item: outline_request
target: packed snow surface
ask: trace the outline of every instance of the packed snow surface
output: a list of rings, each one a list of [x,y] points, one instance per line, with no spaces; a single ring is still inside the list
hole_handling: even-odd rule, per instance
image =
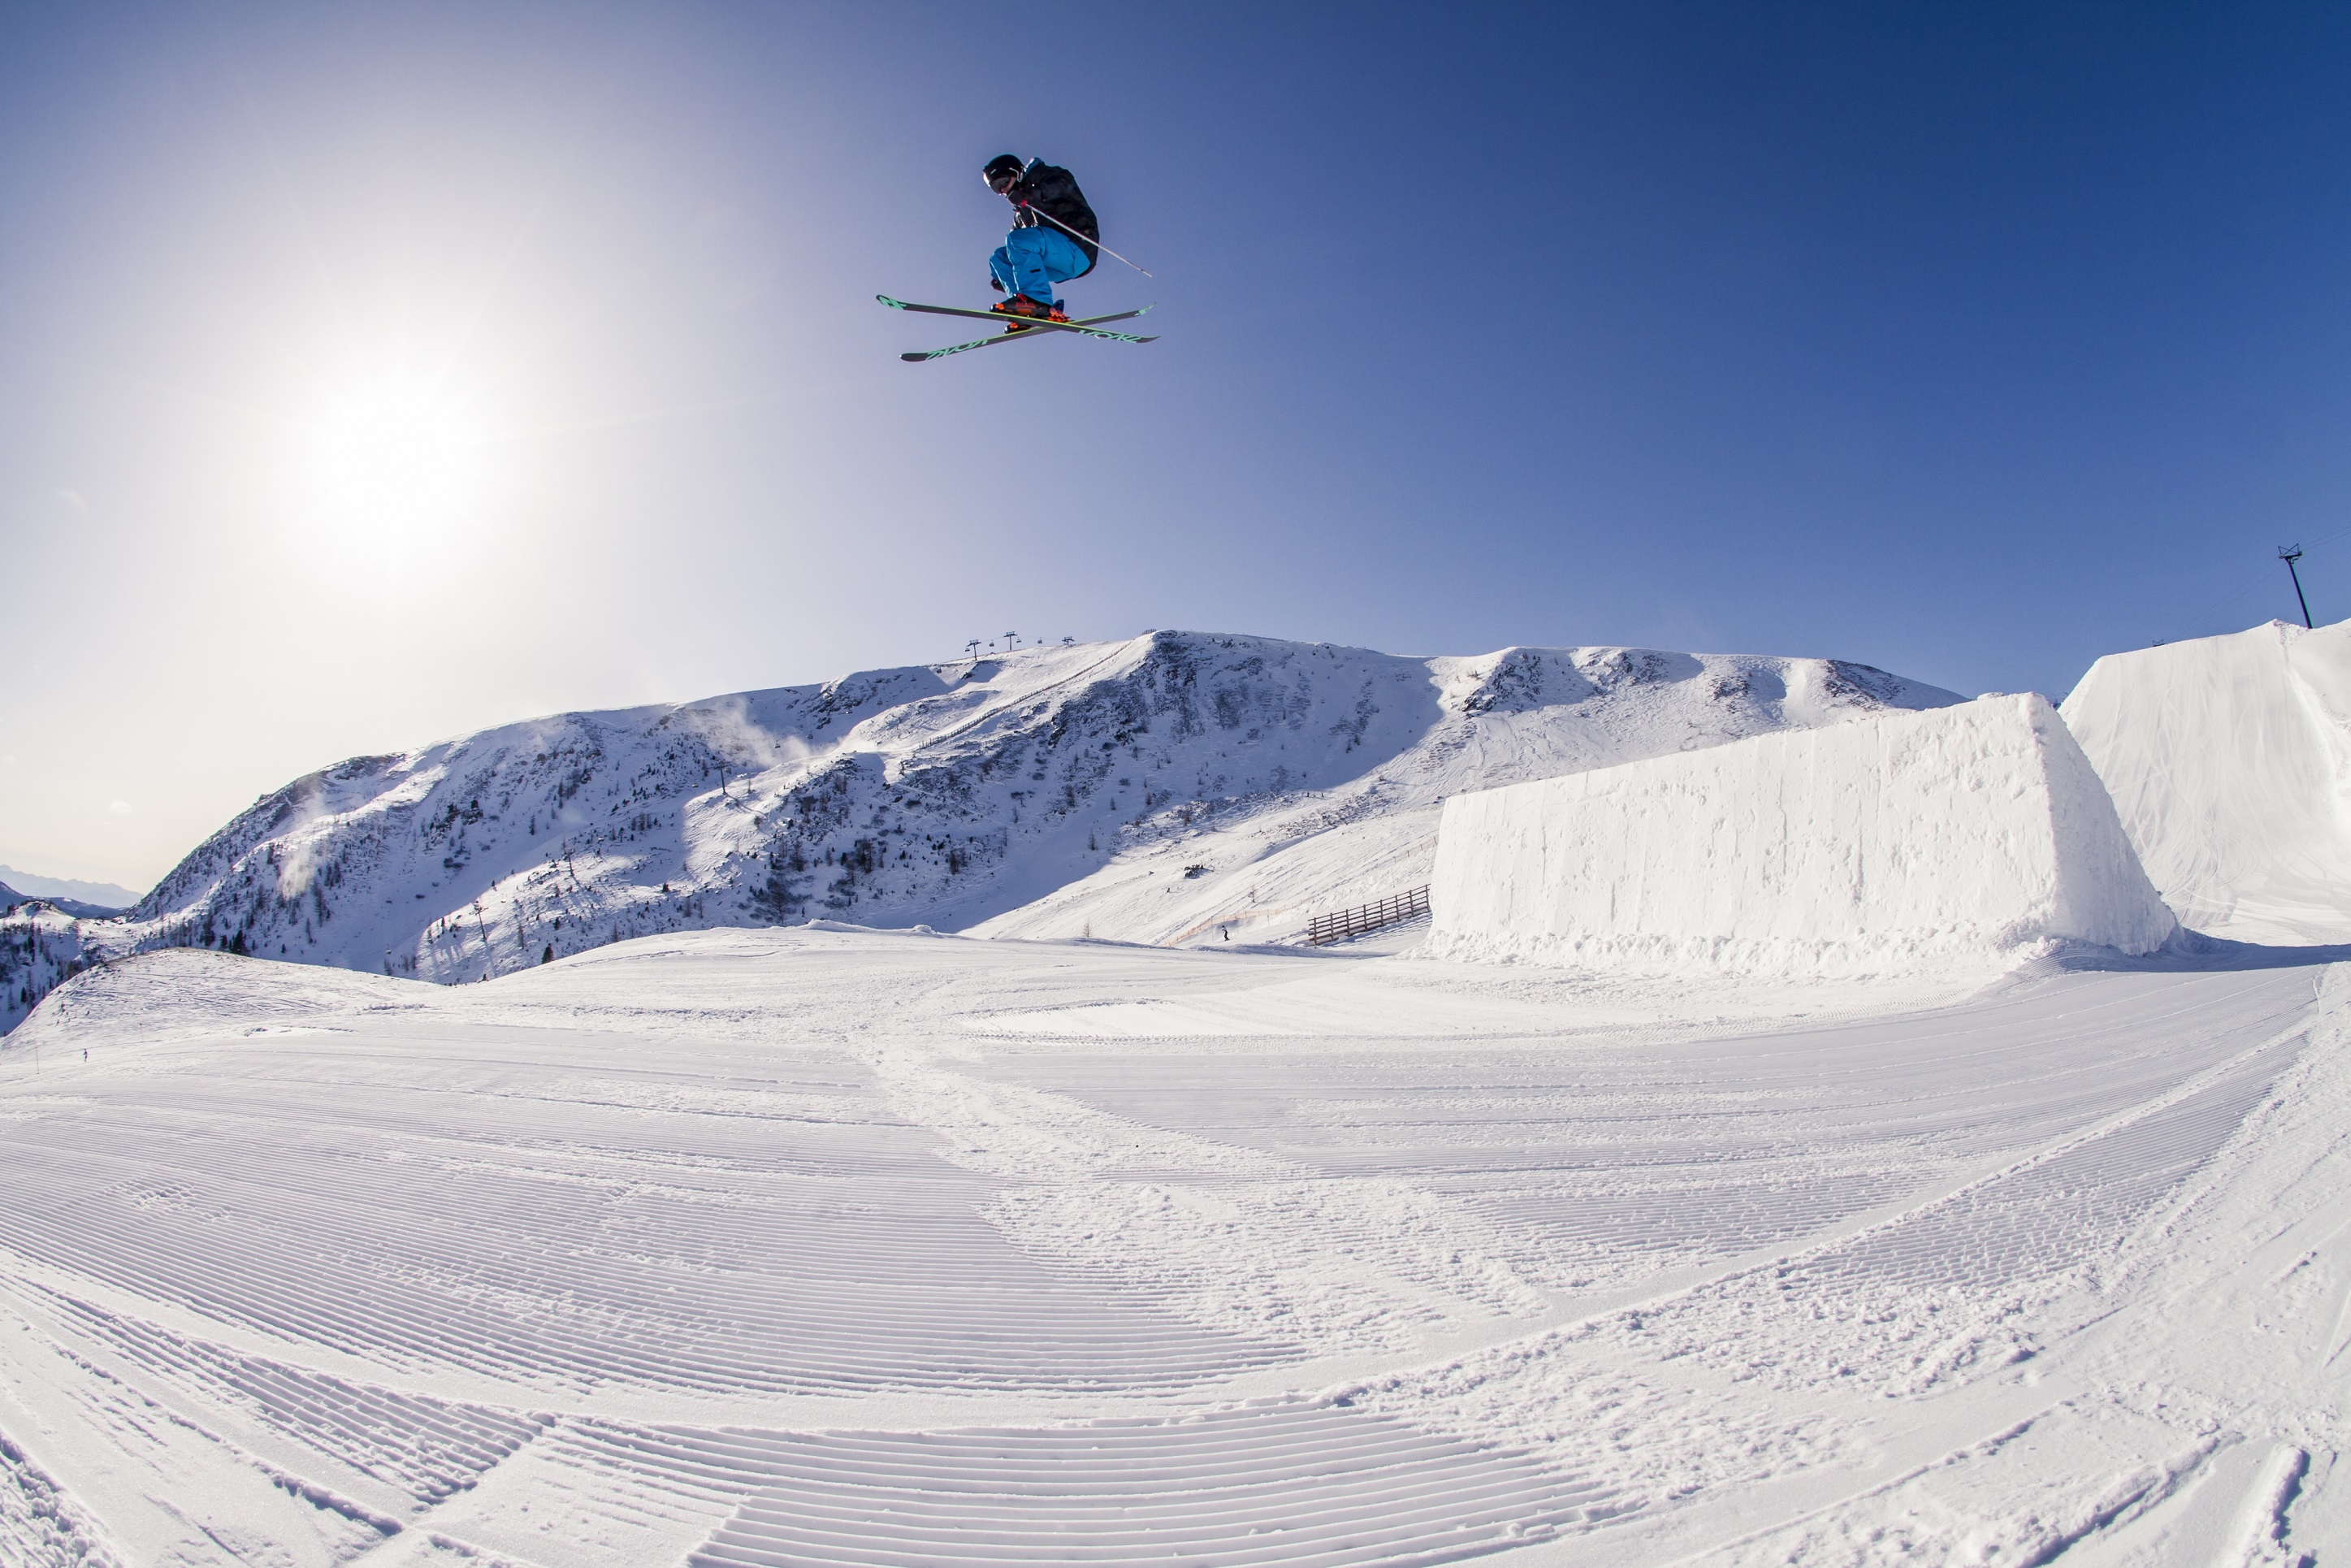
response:
[[[2350,990],[2311,953],[2254,950],[2032,969],[1976,995],[1927,979],[1843,985],[1593,977],[1395,956],[1001,941],[809,926],[645,937],[466,988],[180,949],[133,957],[68,981],[0,1050],[0,1556],[10,1564],[402,1564],[1432,1563],[1500,1552],[1512,1563],[2292,1563],[2351,1552],[2344,1325],[2351,1322]]]
[[[348,759],[266,796],[189,854],[123,921],[89,921],[43,947],[43,969],[16,971],[26,946],[0,942],[0,1029],[15,1024],[62,964],[168,946],[203,946],[448,983],[478,980],[640,935],[832,918],[873,925],[1184,944],[1294,938],[1315,913],[1384,896],[1427,881],[1439,801],[1448,793],[1959,699],[1952,693],[1841,661],[1587,647],[1427,659],[1256,637],[1161,632],[1121,643],[1029,648],[972,661],[865,672],[826,683],[618,712],[569,714],[501,727],[401,754]]]
[[[1431,954],[1674,974],[1698,967],[1838,975],[2012,964],[2020,949],[2076,941],[2143,956],[2169,939],[2177,925],[2140,868],[2097,776],[2046,700],[2030,694],[1751,739],[1721,747],[1454,797],[1446,805],[1432,893]]]
[[[2252,943],[2351,941],[2351,621],[2314,630],[2275,622],[2243,632],[2109,655],[2095,664],[2062,706],[2064,718],[2110,790],[2125,827],[2151,878],[2183,922],[2197,930]]]

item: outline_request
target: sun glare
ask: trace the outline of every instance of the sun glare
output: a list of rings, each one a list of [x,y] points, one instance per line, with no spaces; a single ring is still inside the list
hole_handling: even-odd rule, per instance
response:
[[[335,401],[313,429],[315,476],[337,512],[372,522],[419,524],[444,517],[465,506],[477,479],[483,440],[456,402],[428,388],[397,384],[372,388]]]

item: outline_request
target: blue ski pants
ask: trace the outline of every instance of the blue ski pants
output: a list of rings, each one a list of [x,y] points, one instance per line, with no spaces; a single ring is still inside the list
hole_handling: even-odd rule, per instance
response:
[[[1011,230],[1005,245],[995,251],[990,257],[990,271],[1008,294],[1019,293],[1047,304],[1055,300],[1054,286],[1084,274],[1092,265],[1079,246],[1061,231],[1042,225]]]

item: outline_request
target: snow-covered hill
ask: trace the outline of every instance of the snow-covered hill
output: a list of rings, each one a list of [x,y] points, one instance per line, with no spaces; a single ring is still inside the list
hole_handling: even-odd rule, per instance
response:
[[[635,935],[811,919],[1160,942],[1289,936],[1314,911],[1426,881],[1444,795],[1720,743],[1768,731],[1958,701],[1955,694],[1838,661],[1578,647],[1426,659],[1261,638],[1158,632],[1128,642],[1024,650],[976,662],[871,671],[826,683],[617,712],[565,715],[502,727],[402,754],[350,759],[268,795],[197,849],[121,921],[85,924],[80,936],[100,957],[155,946],[202,946],[450,982],[477,979]]]
[[[86,962],[82,924],[72,915],[46,901],[25,899],[11,893],[0,894],[0,1033],[11,1029],[49,992],[79,970]]]

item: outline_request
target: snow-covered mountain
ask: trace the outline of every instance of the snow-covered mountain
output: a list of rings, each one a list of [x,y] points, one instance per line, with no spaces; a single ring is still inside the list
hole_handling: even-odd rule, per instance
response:
[[[80,970],[87,961],[83,921],[46,901],[26,899],[11,889],[0,888],[0,1033],[11,1029],[49,991]]]
[[[109,915],[129,909],[141,896],[135,890],[114,883],[45,876],[0,863],[0,883],[12,890],[18,900],[28,897],[53,902],[61,907],[86,906],[96,915]]]
[[[1194,639],[1215,649],[1228,646],[1211,685],[1243,677],[1260,658],[1327,695],[1322,705],[1348,733],[1302,778],[1259,779],[1256,792],[1228,799],[1223,788],[1188,789],[1180,765],[1134,780],[1163,803],[1155,815],[1123,825],[1118,854],[1036,859],[1028,898],[971,927],[987,936],[1109,937],[1168,945],[1227,939],[1282,942],[1301,935],[1310,915],[1400,892],[1430,881],[1442,803],[1450,795],[1728,743],[1754,735],[1959,702],[1957,695],[1865,666],[1827,660],[1693,654],[1630,648],[1508,649],[1480,656],[1419,659],[1238,638]],[[1200,745],[1215,758],[1311,750],[1322,709],[1270,741],[1251,724],[1226,728],[1221,706]]]
[[[267,795],[197,848],[122,920],[83,923],[79,937],[99,957],[162,946],[200,946],[451,982],[482,978],[633,935],[810,919],[1164,942],[1290,936],[1315,911],[1425,881],[1443,796],[1898,708],[1943,706],[1957,695],[1864,666],[1826,660],[1690,654],[1626,648],[1510,649],[1482,656],[1424,658],[1244,636],[1156,632],[1123,643],[1029,649],[971,662],[864,672],[829,683],[622,711],[564,715],[494,728],[405,753],[349,759]]]
[[[0,914],[13,913],[18,906],[37,904],[60,911],[71,917],[93,920],[111,919],[123,914],[137,899],[135,894],[119,904],[100,904],[49,893],[24,890],[0,881]]]

